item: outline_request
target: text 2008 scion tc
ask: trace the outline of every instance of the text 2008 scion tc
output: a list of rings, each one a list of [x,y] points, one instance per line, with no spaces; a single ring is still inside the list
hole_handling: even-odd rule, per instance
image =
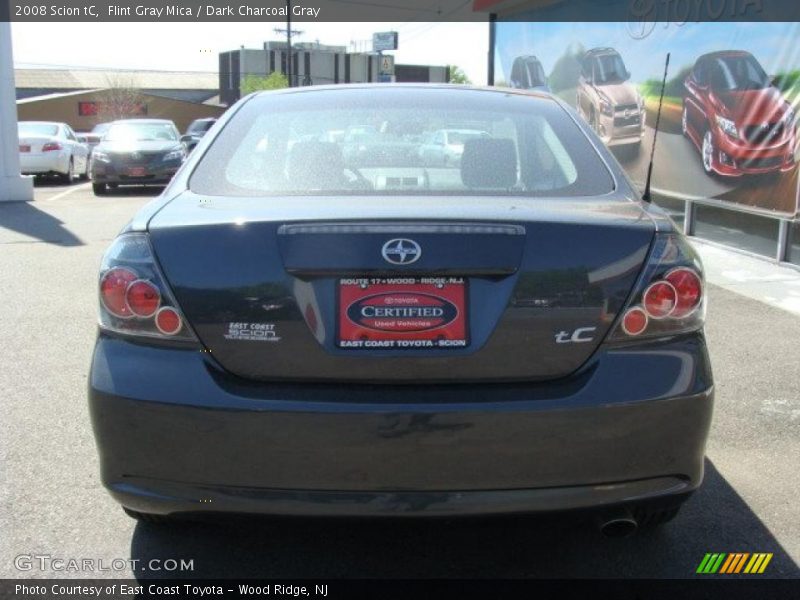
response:
[[[712,412],[713,382],[703,331],[705,305],[702,269],[695,253],[661,210],[641,200],[597,137],[561,101],[544,94],[443,86],[344,86],[296,89],[250,96],[236,104],[202,141],[159,200],[143,208],[104,254],[99,280],[100,328],[92,364],[89,398],[105,486],[133,517],[155,519],[183,513],[220,512],[333,515],[435,515],[507,513],[605,507],[621,529],[668,520],[702,480],[704,447]],[[454,164],[427,164],[418,148],[440,130],[473,130]]]

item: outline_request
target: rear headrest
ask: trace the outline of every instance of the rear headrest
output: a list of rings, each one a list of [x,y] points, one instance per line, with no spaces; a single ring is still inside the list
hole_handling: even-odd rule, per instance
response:
[[[465,141],[461,164],[461,177],[465,186],[473,188],[509,189],[517,183],[517,160],[515,147],[513,141],[509,139],[469,139]]]
[[[333,142],[310,141],[297,142],[292,146],[287,159],[286,175],[291,186],[297,189],[319,189],[340,187],[345,179],[344,172],[344,160],[339,146]]]

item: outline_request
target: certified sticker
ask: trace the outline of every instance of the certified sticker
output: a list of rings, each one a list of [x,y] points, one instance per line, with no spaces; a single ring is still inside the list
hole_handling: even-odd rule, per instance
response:
[[[343,279],[339,281],[339,323],[337,345],[341,348],[411,349],[432,348],[462,348],[468,345],[466,309],[466,281],[461,278],[370,278],[366,279]]]
[[[455,320],[459,313],[458,308],[451,302],[444,298],[430,294],[411,292],[385,292],[356,300],[347,307],[347,316],[353,323],[376,331],[399,332],[425,331],[445,326]]]

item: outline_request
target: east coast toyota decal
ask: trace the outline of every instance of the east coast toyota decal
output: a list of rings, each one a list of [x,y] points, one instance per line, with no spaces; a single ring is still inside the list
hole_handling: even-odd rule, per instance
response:
[[[426,331],[442,327],[454,321],[459,313],[457,306],[445,299],[431,294],[412,292],[388,292],[369,296],[357,300],[349,305],[346,310],[347,318],[355,325],[376,331],[395,332],[415,332]]]

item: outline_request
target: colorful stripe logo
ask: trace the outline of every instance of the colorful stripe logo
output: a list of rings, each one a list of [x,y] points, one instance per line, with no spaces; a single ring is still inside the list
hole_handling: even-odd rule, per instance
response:
[[[701,574],[762,574],[773,557],[773,553],[706,553],[700,564],[697,568],[696,573]]]

